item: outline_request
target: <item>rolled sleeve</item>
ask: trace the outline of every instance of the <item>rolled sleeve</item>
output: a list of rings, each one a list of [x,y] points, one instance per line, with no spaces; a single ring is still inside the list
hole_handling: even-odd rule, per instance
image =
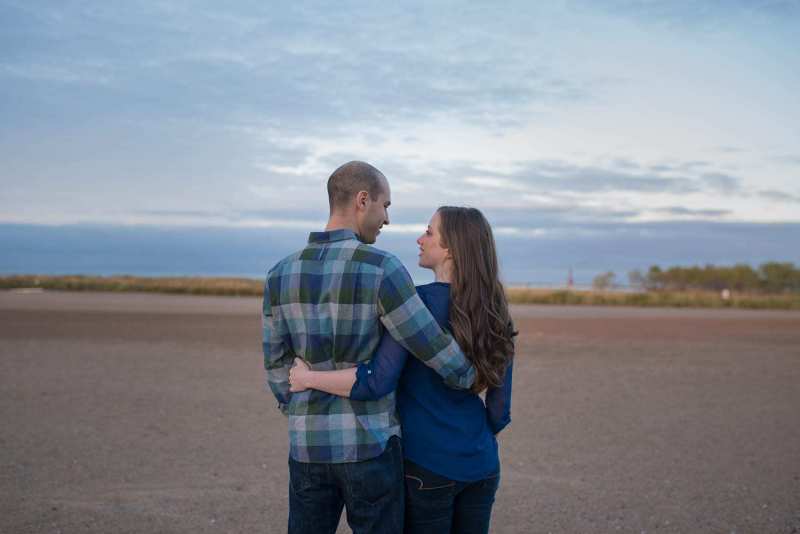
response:
[[[379,346],[374,356],[369,362],[360,364],[357,369],[356,380],[351,390],[350,398],[356,400],[376,400],[388,394],[396,389],[408,356],[408,351],[388,334],[384,333]]]

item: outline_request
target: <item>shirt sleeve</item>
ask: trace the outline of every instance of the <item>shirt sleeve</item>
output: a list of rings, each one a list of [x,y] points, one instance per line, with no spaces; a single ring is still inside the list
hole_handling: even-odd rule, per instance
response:
[[[271,296],[269,290],[269,277],[265,283],[262,310],[262,346],[267,385],[277,400],[279,409],[285,414],[291,395],[288,379],[290,369],[293,362],[292,354],[287,351],[281,330],[280,321],[272,314]]]
[[[475,369],[453,338],[442,329],[419,297],[408,273],[400,261],[392,256],[388,256],[384,266],[384,274],[380,284],[378,299],[380,319],[390,335],[401,345],[426,365],[438,373],[451,388],[468,389],[473,384],[475,377]]]
[[[513,359],[506,371],[504,381],[501,386],[494,388],[489,388],[486,394],[486,405],[488,421],[493,433],[496,434],[505,428],[511,421],[510,413],[511,407],[512,376],[513,372]]]
[[[357,369],[356,380],[351,390],[350,398],[354,400],[376,400],[395,390],[397,386],[408,356],[408,351],[389,334],[385,332],[382,337],[378,348],[374,356],[369,362],[360,364]]]

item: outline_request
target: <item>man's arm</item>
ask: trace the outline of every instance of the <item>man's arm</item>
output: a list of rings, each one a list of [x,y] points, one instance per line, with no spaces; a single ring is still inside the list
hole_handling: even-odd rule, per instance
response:
[[[461,389],[468,389],[473,384],[475,377],[475,368],[469,361],[453,338],[441,328],[420,298],[406,269],[397,258],[389,255],[384,266],[384,273],[379,289],[378,302],[381,321],[391,335],[412,354],[442,377],[447,385]]]
[[[287,353],[285,344],[281,333],[279,321],[274,317],[270,300],[269,283],[269,276],[265,283],[262,310],[262,345],[267,383],[278,402],[279,409],[285,414],[291,396],[288,377],[292,362],[292,355]]]

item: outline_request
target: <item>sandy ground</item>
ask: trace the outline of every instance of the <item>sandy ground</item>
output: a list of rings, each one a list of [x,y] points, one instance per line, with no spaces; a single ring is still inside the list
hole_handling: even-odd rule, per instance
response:
[[[287,513],[287,425],[263,387],[258,299],[140,295],[0,292],[0,533],[62,533],[284,532]],[[503,472],[493,519],[493,533],[659,532],[800,533],[800,313],[529,306],[513,308],[521,335],[515,374],[512,425],[500,436]]]

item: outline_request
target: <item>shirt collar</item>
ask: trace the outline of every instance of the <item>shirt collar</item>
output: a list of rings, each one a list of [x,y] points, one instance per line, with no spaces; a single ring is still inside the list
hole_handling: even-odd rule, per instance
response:
[[[308,240],[309,243],[321,243],[338,241],[350,239],[359,239],[356,233],[350,229],[338,229],[336,230],[317,232],[310,232]]]

